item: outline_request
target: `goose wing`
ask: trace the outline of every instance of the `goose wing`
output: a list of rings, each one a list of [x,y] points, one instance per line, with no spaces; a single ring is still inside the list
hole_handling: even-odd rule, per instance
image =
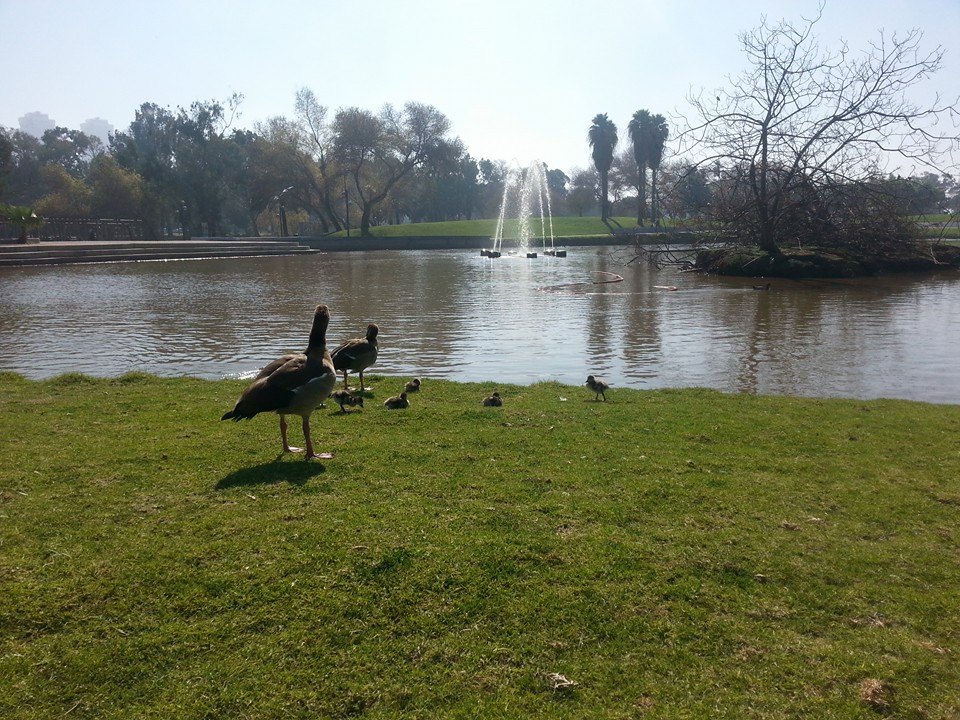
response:
[[[376,358],[377,350],[366,338],[357,338],[345,342],[335,348],[331,354],[334,366],[337,370],[348,369],[355,369],[361,365],[370,365]]]

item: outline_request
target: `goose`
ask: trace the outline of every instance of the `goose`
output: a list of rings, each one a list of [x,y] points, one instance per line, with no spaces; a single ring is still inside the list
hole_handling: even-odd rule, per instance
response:
[[[603,380],[592,375],[588,375],[585,385],[595,392],[595,400],[598,400],[601,395],[606,402],[605,392],[611,386]]]
[[[406,393],[419,392],[421,385],[421,380],[418,378],[414,378],[406,383],[405,388]]]
[[[331,355],[335,369],[343,372],[344,382],[344,388],[347,389],[347,379],[349,371],[359,372],[361,386],[359,390],[364,391],[363,371],[375,363],[378,355],[378,345],[377,338],[379,331],[378,325],[372,323],[368,325],[365,337],[347,340],[332,351]]]
[[[498,391],[494,391],[491,396],[483,398],[482,403],[483,406],[491,406],[498,407],[503,405],[502,400]]]
[[[402,392],[399,396],[389,397],[383,404],[388,409],[404,409],[409,407],[409,403],[406,392]]]
[[[264,367],[249,386],[244,390],[233,409],[222,416],[221,420],[234,420],[249,419],[262,412],[276,412],[279,416],[281,438],[284,452],[304,452],[300,449],[288,445],[286,415],[299,415],[302,419],[302,427],[306,445],[305,459],[333,457],[328,453],[317,454],[311,440],[309,419],[312,412],[326,400],[335,386],[337,377],[329,352],[326,347],[326,333],[330,318],[328,306],[320,304],[316,307],[311,331],[305,353],[284,354]]]
[[[344,406],[358,406],[363,408],[363,396],[355,396],[347,390],[339,390],[331,393],[330,398],[339,404],[342,413],[348,412]]]
[[[767,284],[761,285],[754,285],[752,289],[757,290],[765,291],[770,290],[771,286],[770,282],[765,283]]]

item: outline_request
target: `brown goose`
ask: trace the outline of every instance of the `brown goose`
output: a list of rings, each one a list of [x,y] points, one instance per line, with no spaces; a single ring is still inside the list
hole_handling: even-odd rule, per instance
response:
[[[502,400],[499,394],[500,393],[496,391],[491,394],[493,395],[483,398],[482,403],[483,406],[489,406],[498,407],[503,405]]]
[[[331,354],[334,366],[337,371],[342,371],[344,379],[344,388],[347,389],[347,379],[349,371],[359,372],[361,386],[359,390],[364,391],[363,371],[375,363],[378,355],[378,345],[377,338],[379,331],[378,325],[370,323],[365,337],[348,340],[334,349]]]
[[[330,398],[339,404],[342,413],[348,412],[345,406],[351,406],[351,407],[359,405],[360,408],[363,408],[363,396],[355,396],[347,390],[339,390],[331,393]]]
[[[409,407],[409,402],[407,398],[407,393],[403,392],[398,396],[390,397],[384,402],[384,406],[388,409],[404,409]]]
[[[406,383],[405,388],[406,393],[419,392],[421,385],[421,380],[418,378],[414,378]]]
[[[336,372],[326,345],[326,333],[330,318],[328,307],[324,305],[317,305],[307,347],[304,353],[287,354],[268,364],[242,393],[233,410],[224,414],[220,420],[234,420],[249,419],[262,412],[277,412],[280,416],[280,430],[284,452],[302,452],[301,448],[290,447],[287,440],[287,430],[286,415],[299,415],[302,419],[302,425],[306,446],[306,459],[317,457],[331,457],[327,453],[320,455],[315,452],[311,439],[309,420],[311,414],[330,394],[336,383]]]
[[[606,402],[605,391],[609,389],[609,384],[599,378],[595,378],[593,375],[589,375],[586,380],[585,385],[595,392],[595,400],[598,400],[601,395]]]

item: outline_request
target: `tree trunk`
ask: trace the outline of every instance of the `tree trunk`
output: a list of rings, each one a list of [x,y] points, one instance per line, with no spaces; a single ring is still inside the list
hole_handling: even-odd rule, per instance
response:
[[[638,195],[638,226],[643,226],[647,212],[646,193],[646,168],[639,168]]]
[[[608,175],[607,171],[603,171],[600,173],[601,193],[601,217],[602,221],[606,221],[608,218]]]
[[[360,225],[360,233],[362,237],[370,237],[370,222],[373,204],[365,201],[362,206],[362,211]]]

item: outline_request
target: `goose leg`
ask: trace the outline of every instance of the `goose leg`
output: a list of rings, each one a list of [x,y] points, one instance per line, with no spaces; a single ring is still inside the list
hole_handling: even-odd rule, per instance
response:
[[[292,452],[296,453],[304,451],[303,449],[289,446],[287,438],[287,424],[284,416],[280,414],[280,429],[283,447],[284,452]],[[309,446],[309,439],[308,441],[308,448]]]
[[[365,391],[365,389],[363,377],[363,370],[359,371],[360,384],[360,388],[361,392]]]
[[[332,458],[332,453],[315,453],[311,438],[309,421],[309,417],[304,417],[302,424],[303,433],[305,438],[306,446],[306,452],[305,459],[309,460],[315,457],[321,459],[328,459]]]
[[[343,372],[344,380],[344,388],[345,390],[349,390],[348,385],[348,370],[345,369]]]

